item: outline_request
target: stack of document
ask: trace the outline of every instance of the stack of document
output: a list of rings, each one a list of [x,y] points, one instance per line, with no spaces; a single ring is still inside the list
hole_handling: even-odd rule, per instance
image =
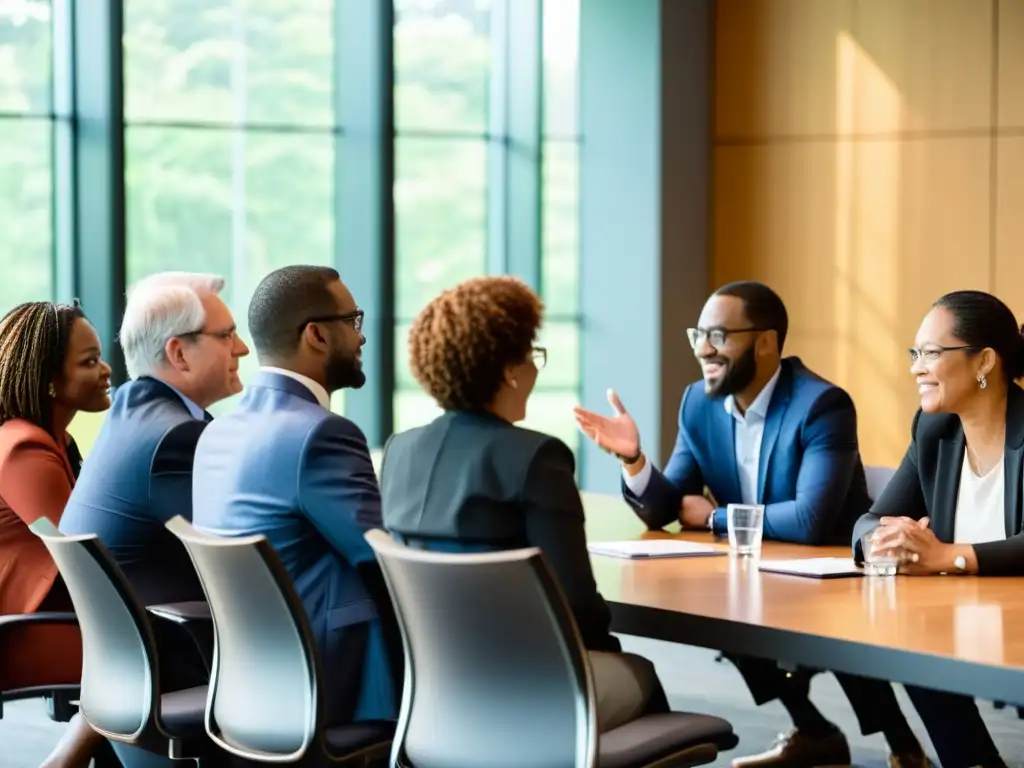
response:
[[[721,548],[692,542],[668,539],[652,539],[612,542],[597,542],[588,544],[589,551],[595,554],[630,559],[693,557],[726,555],[727,551]]]
[[[831,578],[854,577],[863,575],[862,569],[857,566],[852,558],[826,557],[786,560],[762,560],[759,564],[759,570],[790,575],[824,579]]]

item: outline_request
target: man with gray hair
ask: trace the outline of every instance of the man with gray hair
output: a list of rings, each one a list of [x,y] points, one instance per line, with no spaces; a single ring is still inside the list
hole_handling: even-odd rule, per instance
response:
[[[168,272],[145,277],[130,290],[119,336],[131,381],[117,388],[110,411],[76,483],[61,520],[59,529],[66,534],[97,534],[124,571],[139,597],[147,605],[204,598],[186,551],[163,526],[175,514],[191,519],[193,455],[198,438],[210,417],[205,408],[241,390],[237,362],[250,351],[238,336],[232,315],[219,295],[225,279],[211,274]]]
[[[163,526],[174,515],[192,518],[192,469],[197,440],[211,417],[206,409],[214,403],[241,391],[237,362],[250,351],[238,336],[232,315],[220,295],[225,279],[211,274],[164,272],[142,279],[129,291],[119,336],[131,381],[117,388],[108,415],[74,487],[59,526],[66,535],[96,534],[119,564],[141,601],[147,605],[206,599],[185,548]],[[209,674],[191,639],[177,626],[157,620],[152,624],[156,637],[162,691],[169,692],[206,684]],[[165,759],[119,743],[113,745],[122,763],[133,768],[164,765]]]

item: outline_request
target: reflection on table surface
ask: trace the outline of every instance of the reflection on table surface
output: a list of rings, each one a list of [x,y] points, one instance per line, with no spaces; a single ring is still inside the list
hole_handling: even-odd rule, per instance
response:
[[[679,558],[640,562],[592,555],[592,561],[599,588],[607,600],[862,643],[969,660],[995,666],[1024,667],[1024,579],[996,578],[949,576],[915,577],[906,576],[815,579],[760,572],[748,560],[733,557]],[[593,541],[673,536],[728,548],[726,544],[703,532],[672,533],[648,532],[629,507],[618,497],[583,493],[589,539]],[[764,541],[761,558],[850,557],[849,547],[812,547]]]

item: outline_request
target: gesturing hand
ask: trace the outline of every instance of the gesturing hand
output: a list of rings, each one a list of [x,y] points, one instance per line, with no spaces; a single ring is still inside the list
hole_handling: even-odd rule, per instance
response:
[[[623,460],[634,459],[640,453],[640,440],[637,426],[613,390],[607,390],[608,401],[615,413],[613,417],[603,416],[578,406],[574,408],[574,416],[581,431],[599,447]]]

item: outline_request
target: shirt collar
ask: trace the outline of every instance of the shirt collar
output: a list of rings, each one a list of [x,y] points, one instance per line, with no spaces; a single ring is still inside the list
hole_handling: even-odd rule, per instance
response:
[[[286,369],[270,366],[261,366],[260,370],[266,372],[281,375],[287,377],[296,381],[303,385],[312,392],[321,406],[326,410],[330,410],[330,396],[326,389],[320,384],[312,379],[302,374]]]
[[[747,409],[745,414],[741,414],[735,403],[734,395],[729,395],[724,402],[725,410],[738,421],[742,421],[753,412],[763,420],[767,418],[768,408],[779,378],[781,370],[781,365],[758,394],[755,399]]]
[[[205,421],[206,417],[205,411],[192,400],[177,388],[160,378],[161,383],[170,388],[183,402],[193,418]]]

